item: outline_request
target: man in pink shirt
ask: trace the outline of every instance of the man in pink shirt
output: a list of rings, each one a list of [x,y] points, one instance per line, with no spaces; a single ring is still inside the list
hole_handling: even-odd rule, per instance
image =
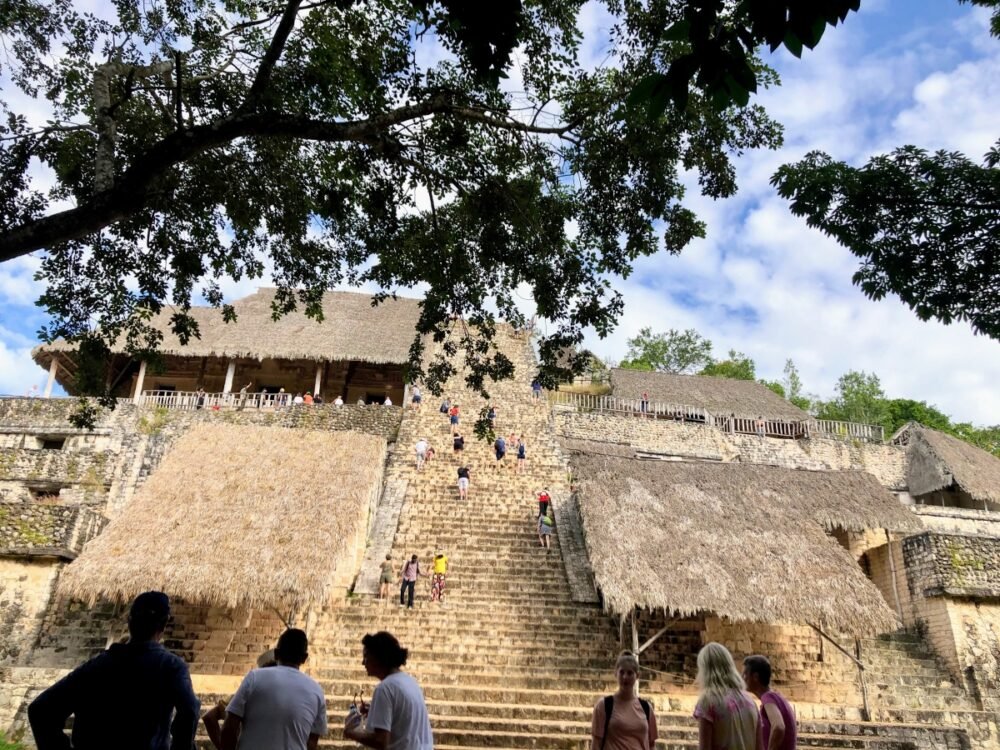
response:
[[[765,750],[797,750],[797,723],[794,708],[783,695],[770,688],[772,669],[768,659],[760,655],[752,655],[744,659],[743,677],[748,691],[755,695],[761,701],[761,722]]]

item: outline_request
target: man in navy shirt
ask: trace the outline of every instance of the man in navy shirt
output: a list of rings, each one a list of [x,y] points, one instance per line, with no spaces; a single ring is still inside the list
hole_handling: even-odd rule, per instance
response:
[[[197,726],[200,705],[193,691],[188,668],[182,659],[167,651],[160,643],[169,615],[169,598],[161,592],[146,592],[137,597],[131,607],[128,623],[130,635],[127,643],[115,644],[78,668],[39,695],[29,706],[28,716],[38,750],[191,750]],[[74,715],[72,743],[63,730],[69,715]]]

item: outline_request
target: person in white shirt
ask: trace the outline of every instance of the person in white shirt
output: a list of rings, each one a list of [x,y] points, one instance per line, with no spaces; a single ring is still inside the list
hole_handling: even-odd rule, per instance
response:
[[[249,672],[228,704],[225,722],[222,729],[222,750],[316,750],[320,737],[327,733],[326,697],[318,683],[301,672],[299,668],[308,658],[308,641],[305,633],[298,629],[288,629],[280,637],[275,649],[276,666]]]
[[[344,738],[378,750],[433,750],[433,736],[422,690],[414,678],[399,670],[407,661],[408,652],[390,632],[383,631],[363,637],[363,663],[369,676],[375,677],[380,681],[373,694],[370,706],[361,705],[359,713],[349,713],[344,726]]]
[[[426,438],[420,438],[415,445],[416,461],[416,465],[417,471],[422,471],[424,465],[429,444]]]
[[[390,397],[387,395],[383,403],[384,406],[392,406],[392,402]]]
[[[304,404],[304,399],[302,393],[297,393],[292,402],[295,405],[300,405]]]
[[[335,398],[334,405],[337,406],[343,406],[344,402],[341,396],[339,395]]]

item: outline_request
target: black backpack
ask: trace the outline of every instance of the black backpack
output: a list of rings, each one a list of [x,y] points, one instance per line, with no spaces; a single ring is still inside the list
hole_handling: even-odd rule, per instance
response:
[[[605,722],[604,731],[601,742],[601,750],[603,750],[606,742],[609,725],[614,705],[614,695],[609,695],[604,697]],[[648,723],[650,716],[651,708],[649,702],[639,697],[639,701]]]

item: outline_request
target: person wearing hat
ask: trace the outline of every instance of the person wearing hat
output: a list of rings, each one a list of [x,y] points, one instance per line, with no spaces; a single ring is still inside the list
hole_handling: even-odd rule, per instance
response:
[[[222,750],[222,740],[221,723],[224,719],[229,704],[231,699],[221,698],[213,708],[209,709],[202,718],[206,731],[213,746],[218,750]],[[268,649],[259,656],[256,663],[258,669],[276,666],[277,662],[274,649]]]
[[[163,592],[151,591],[139,595],[132,603],[128,619],[129,638],[127,642],[114,644],[41,693],[28,707],[28,718],[38,750],[105,750],[109,748],[127,748],[137,750],[190,750],[194,741],[200,705],[194,693],[188,668],[181,658],[167,651],[160,643],[170,614],[169,598]],[[74,716],[71,742],[63,730],[69,715]]]

